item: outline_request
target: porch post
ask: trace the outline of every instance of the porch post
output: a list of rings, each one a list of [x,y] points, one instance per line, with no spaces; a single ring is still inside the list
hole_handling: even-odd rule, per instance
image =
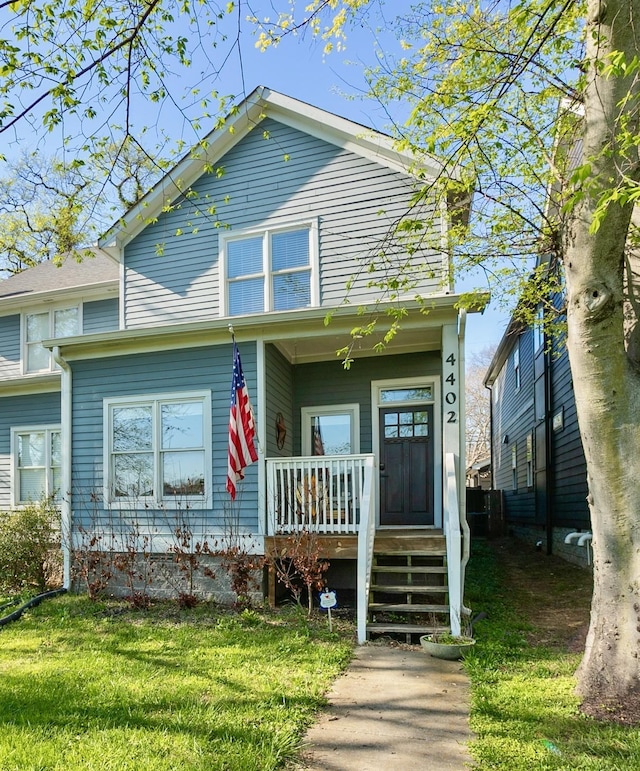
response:
[[[457,323],[443,325],[442,330],[443,458],[444,479],[443,484],[443,526],[446,542],[451,634],[459,635],[461,630],[462,586],[462,544],[460,524],[459,493],[458,480],[460,472],[461,444],[462,427],[461,422],[464,412],[461,408],[461,384],[463,380],[461,373],[461,356]]]

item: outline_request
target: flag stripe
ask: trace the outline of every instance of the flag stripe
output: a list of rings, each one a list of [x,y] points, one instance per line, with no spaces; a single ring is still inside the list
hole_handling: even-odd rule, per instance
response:
[[[238,480],[244,479],[244,469],[258,459],[254,443],[255,439],[255,425],[247,387],[244,377],[238,348],[234,339],[233,348],[233,370],[229,426],[228,466],[226,490],[235,501]]]

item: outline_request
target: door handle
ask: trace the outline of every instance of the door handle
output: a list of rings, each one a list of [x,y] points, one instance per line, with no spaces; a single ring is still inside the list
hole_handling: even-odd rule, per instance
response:
[[[380,471],[384,471],[385,469],[385,463],[380,463],[379,466]]]

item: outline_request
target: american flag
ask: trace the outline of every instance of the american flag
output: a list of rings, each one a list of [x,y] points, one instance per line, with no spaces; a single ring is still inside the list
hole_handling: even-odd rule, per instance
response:
[[[242,369],[239,351],[234,339],[233,346],[233,375],[232,380],[229,431],[228,468],[226,488],[233,501],[236,496],[236,482],[244,477],[243,469],[259,458],[254,445],[255,433],[255,425],[247,388]]]

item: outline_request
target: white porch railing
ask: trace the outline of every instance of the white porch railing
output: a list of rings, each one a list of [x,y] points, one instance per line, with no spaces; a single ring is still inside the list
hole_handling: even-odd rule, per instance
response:
[[[446,453],[445,460],[444,531],[446,542],[451,635],[461,635],[462,594],[461,553],[462,540],[461,535],[457,475],[454,453]]]
[[[312,456],[275,459],[267,459],[267,535],[271,535],[295,532],[304,529],[324,534],[356,534],[366,511],[368,516],[372,498],[365,484],[365,469],[373,470],[374,455],[349,455],[345,456]]]

